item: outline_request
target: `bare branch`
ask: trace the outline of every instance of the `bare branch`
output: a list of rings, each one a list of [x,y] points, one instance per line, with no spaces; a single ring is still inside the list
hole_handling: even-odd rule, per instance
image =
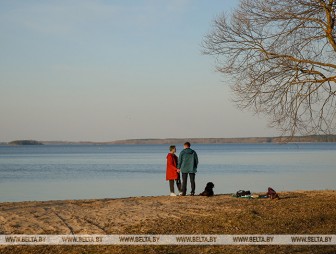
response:
[[[214,23],[213,31],[206,36],[203,45],[204,53],[216,56],[217,70],[230,77],[233,82],[231,86],[235,95],[235,102],[239,108],[252,110],[256,113],[262,113],[270,117],[270,126],[279,128],[283,134],[304,134],[331,133],[336,130],[336,38],[335,20],[336,0],[241,0],[240,6],[229,16],[222,15],[217,18]]]

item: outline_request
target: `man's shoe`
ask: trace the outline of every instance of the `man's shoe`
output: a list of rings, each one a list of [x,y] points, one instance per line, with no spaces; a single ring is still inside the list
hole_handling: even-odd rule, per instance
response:
[[[191,193],[190,196],[194,196],[194,193]]]
[[[176,196],[176,194],[175,193],[171,193],[170,196]]]

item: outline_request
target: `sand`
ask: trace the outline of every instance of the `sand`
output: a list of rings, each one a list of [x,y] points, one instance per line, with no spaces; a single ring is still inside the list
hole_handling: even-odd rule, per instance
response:
[[[168,196],[148,197],[137,197],[114,199],[54,201],[38,202],[18,202],[0,203],[0,234],[163,234],[336,234],[336,191],[327,190],[323,191],[301,191],[280,193],[280,200],[259,199],[250,200],[234,198],[230,195],[218,195],[209,198],[200,196],[172,197]],[[336,246],[0,246],[0,253],[336,253]]]

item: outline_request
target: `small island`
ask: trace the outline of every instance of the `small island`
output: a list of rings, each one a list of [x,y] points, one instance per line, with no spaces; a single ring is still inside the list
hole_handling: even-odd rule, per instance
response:
[[[33,140],[14,140],[16,141],[12,141],[7,144],[11,145],[43,145],[43,143]]]

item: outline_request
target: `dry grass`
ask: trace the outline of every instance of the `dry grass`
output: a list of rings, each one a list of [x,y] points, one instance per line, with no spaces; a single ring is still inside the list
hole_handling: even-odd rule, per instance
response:
[[[258,199],[252,200],[232,198],[228,195],[220,195],[210,198],[197,196],[193,197],[139,197],[120,199],[34,202],[0,203],[0,234],[145,234],[336,234],[336,191],[303,191],[301,192],[292,192],[280,193],[281,200]],[[336,253],[336,246],[5,246],[0,247],[0,253],[290,253]]]

